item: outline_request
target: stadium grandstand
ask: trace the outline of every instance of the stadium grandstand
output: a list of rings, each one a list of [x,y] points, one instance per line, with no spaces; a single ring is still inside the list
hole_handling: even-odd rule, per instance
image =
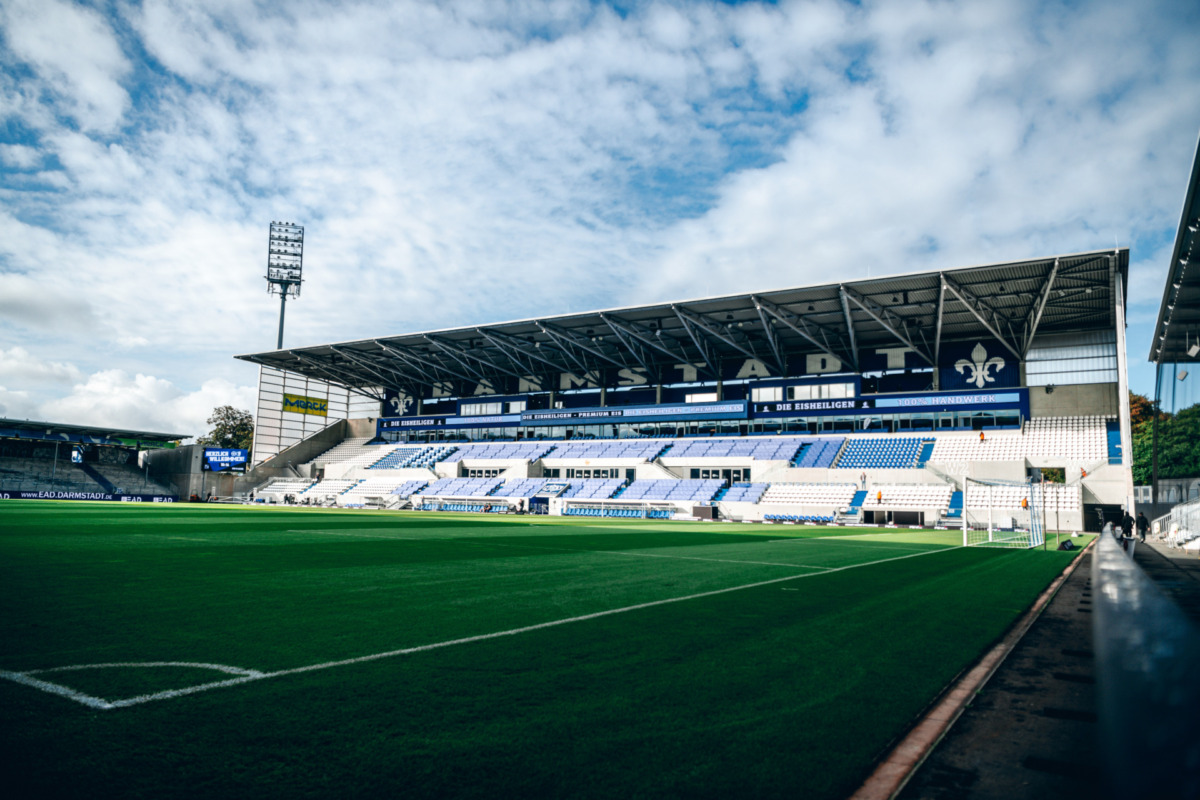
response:
[[[563,515],[724,518],[743,521],[1094,530],[1132,501],[1124,312],[1129,251],[1114,249],[987,265],[357,340],[237,356],[260,367],[253,468],[238,487],[266,501],[484,512],[523,510]]]
[[[72,499],[170,502],[178,498],[178,490],[150,474],[145,455],[149,452],[175,448],[188,435],[0,418],[0,499]]]

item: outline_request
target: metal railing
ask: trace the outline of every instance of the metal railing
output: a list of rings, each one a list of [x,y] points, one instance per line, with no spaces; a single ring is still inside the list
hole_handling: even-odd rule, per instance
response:
[[[1155,519],[1152,523],[1151,531],[1153,536],[1162,540],[1172,547],[1181,547],[1189,542],[1200,539],[1200,498],[1176,506],[1167,514]]]
[[[1107,775],[1107,796],[1114,798],[1200,797],[1200,683],[1196,679],[1196,665],[1200,663],[1200,634],[1185,614],[1143,572],[1114,536],[1106,532],[1100,536],[1092,561],[1092,581],[1095,592],[1094,635],[1101,752]]]

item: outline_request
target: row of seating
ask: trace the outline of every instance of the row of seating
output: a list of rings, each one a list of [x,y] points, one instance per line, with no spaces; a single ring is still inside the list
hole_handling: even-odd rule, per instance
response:
[[[767,483],[734,483],[724,495],[717,498],[727,502],[741,502],[758,503],[769,487]]]
[[[917,437],[889,437],[880,439],[868,438],[849,439],[834,465],[835,468],[848,469],[875,469],[898,468],[912,469],[918,466],[923,445],[927,440]]]
[[[1081,507],[1081,493],[1078,487],[1059,484],[1044,483],[1037,486],[1031,496],[1029,487],[1017,485],[991,485],[969,484],[966,493],[966,507],[972,509],[1010,509],[1023,508],[1023,501],[1031,503],[1048,511],[1078,511]]]
[[[788,522],[828,524],[834,522],[836,516],[830,515],[792,515],[768,514],[763,517],[764,521],[771,522]]]
[[[563,515],[574,516],[608,517],[627,518],[646,518],[649,512],[641,508],[631,507],[602,507],[580,506],[567,506]]]
[[[937,435],[930,460],[937,462],[1003,461],[1017,461],[1029,458],[1057,458],[1067,462],[1096,462],[1110,459],[1109,426],[1111,421],[1099,416],[1083,417],[1037,418],[1028,420],[1021,431],[984,431],[982,439],[978,433],[946,433]]]
[[[702,502],[711,501],[725,483],[719,479],[708,479],[704,480],[690,479],[675,480],[669,479],[643,479],[634,481],[614,497],[626,500]]]
[[[417,509],[424,511],[445,511],[475,513],[502,513],[509,511],[509,506],[503,503],[487,504],[456,502],[425,502]]]
[[[763,504],[787,504],[838,508],[846,506],[850,503],[857,489],[857,485],[852,483],[782,483],[771,484],[762,496],[759,502]]]

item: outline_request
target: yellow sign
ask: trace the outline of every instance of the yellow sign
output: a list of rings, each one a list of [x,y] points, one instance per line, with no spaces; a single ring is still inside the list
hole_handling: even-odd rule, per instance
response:
[[[328,401],[324,399],[290,394],[284,394],[283,411],[304,414],[326,417]]]

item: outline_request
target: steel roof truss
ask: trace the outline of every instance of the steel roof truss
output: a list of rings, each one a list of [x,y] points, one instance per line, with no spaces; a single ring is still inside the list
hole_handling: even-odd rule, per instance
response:
[[[403,388],[411,392],[413,385],[412,377],[396,372],[383,364],[374,361],[363,354],[349,349],[333,345],[332,349],[339,354],[359,364],[370,373],[380,380],[383,385],[391,385],[397,388]]]
[[[945,297],[946,287],[944,283],[940,283],[938,291],[936,319],[934,346],[934,359],[935,363],[940,363],[940,350],[945,308]]]
[[[587,372],[594,369],[594,365],[588,363],[574,352],[574,347],[618,367],[625,368],[627,364],[606,353],[584,336],[568,330],[546,322],[538,321],[537,325],[543,332],[561,344],[560,351],[577,364],[582,372]]]
[[[846,297],[850,300],[899,340],[930,364],[936,366],[936,363],[926,350],[919,346],[908,333],[906,321],[897,315],[864,296],[860,296],[856,293],[842,287]]]
[[[662,343],[664,339],[679,346],[678,341],[670,335],[658,336],[662,333],[661,328],[657,331],[651,331],[639,325],[607,313],[601,313],[600,317],[618,336],[624,343],[626,336],[639,341],[652,349],[656,350],[681,363],[686,363],[690,361],[684,348],[680,345],[678,350],[672,350]],[[715,366],[708,362],[705,370],[715,375]]]
[[[805,319],[798,314],[755,295],[751,295],[750,300],[754,302],[761,315],[768,314],[782,323],[823,352],[840,360],[847,354],[835,352],[828,342],[828,330],[823,326]],[[852,341],[852,360],[857,366],[857,354]],[[772,345],[776,350],[776,355],[782,363],[782,357],[773,341]],[[767,328],[765,321],[763,328]]]
[[[570,366],[564,362],[558,362],[546,357],[530,344],[510,335],[476,328],[476,332],[493,343],[498,348],[508,354],[531,373],[537,372],[533,362],[539,362],[553,368],[556,372],[570,371]],[[525,362],[521,364],[520,358],[525,358]]]
[[[773,328],[774,317],[768,317],[768,313],[760,302],[754,300],[759,317],[763,328],[764,334],[774,356],[775,364],[781,375],[787,375],[786,362],[781,352],[777,336]]]
[[[1056,258],[1049,274],[1041,291],[1037,302],[1031,310],[1030,317],[1026,327],[1026,334],[1022,348],[1023,354],[1027,354],[1030,348],[1040,323],[1047,303],[1051,295],[1060,267],[1060,261]]]
[[[467,350],[460,347],[455,343],[449,342],[436,337],[425,335],[424,338],[448,354],[466,370],[477,376],[477,381],[482,382],[490,380],[493,376],[485,372],[481,372],[466,360],[477,362],[491,369],[519,379],[525,376],[518,372],[508,369],[477,353],[473,350]]]
[[[421,367],[427,367],[455,378],[467,381],[476,381],[474,377],[451,368],[440,362],[434,361],[424,356],[419,355],[407,349],[398,348],[376,340],[377,344],[385,350],[404,360],[426,377],[426,382],[432,385],[438,385],[446,383],[446,377],[436,372],[431,376],[423,371]]]
[[[634,338],[620,328],[613,326],[611,322],[604,320],[609,326],[618,342],[633,359],[641,367],[651,374],[655,373],[648,350],[640,341]]]
[[[960,287],[943,273],[940,278],[949,290],[995,338],[1019,359],[1023,358],[1020,351],[1009,342],[1000,332],[998,324],[1003,323],[1007,324],[1009,320],[981,301],[964,288]]]
[[[701,313],[679,305],[672,304],[671,308],[695,341],[696,337],[691,328],[695,328],[723,342],[749,358],[757,360],[761,358],[749,336],[740,331],[743,341],[738,341],[736,337],[731,334],[725,325]]]
[[[852,316],[849,304],[848,294],[844,286],[839,285],[839,295],[843,311],[844,318],[849,338],[853,366],[855,371],[859,371],[859,356],[855,330],[853,324]]]
[[[351,385],[345,381],[346,375],[331,371],[330,366],[308,355],[292,351],[288,351],[291,356],[301,362],[308,364],[312,370],[325,376],[330,383],[343,386],[348,390],[373,400],[382,401],[382,394],[372,393],[360,387]]]

